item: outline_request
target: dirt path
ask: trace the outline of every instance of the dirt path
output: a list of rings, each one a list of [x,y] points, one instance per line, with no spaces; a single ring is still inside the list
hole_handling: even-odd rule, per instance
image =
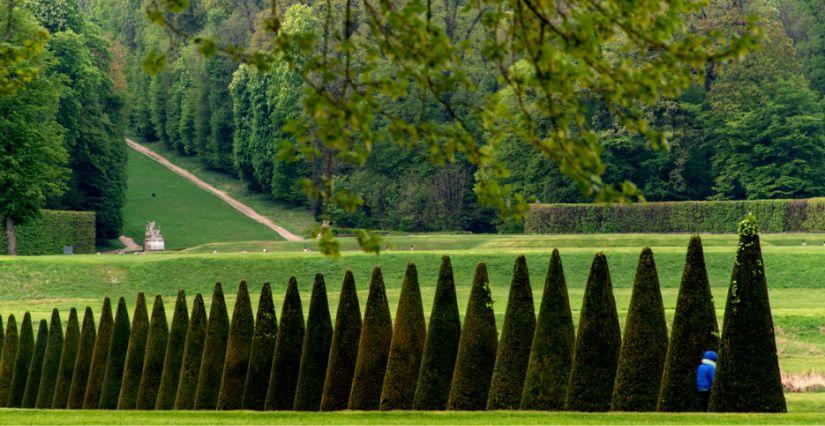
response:
[[[124,235],[119,237],[119,240],[125,247],[122,252],[127,252],[142,251],[143,247],[139,245],[131,238]]]
[[[143,154],[171,170],[175,173],[216,196],[220,199],[246,216],[267,227],[276,232],[288,241],[300,241],[304,239],[301,236],[294,234],[273,222],[268,218],[260,214],[250,207],[239,201],[233,198],[225,192],[217,189],[186,170],[177,166],[159,154],[147,147],[129,139],[126,139],[128,146],[134,150]]]

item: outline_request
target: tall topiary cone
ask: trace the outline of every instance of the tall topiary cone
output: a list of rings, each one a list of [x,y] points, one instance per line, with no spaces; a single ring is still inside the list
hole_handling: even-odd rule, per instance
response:
[[[670,342],[663,373],[657,410],[673,412],[699,411],[701,407],[696,392],[696,371],[701,361],[704,351],[718,349],[718,327],[713,299],[711,291],[700,236],[694,235],[690,241],[678,296],[671,332]]]
[[[149,325],[146,303],[144,293],[138,293],[127,348],[121,383],[118,397],[116,407],[122,410],[134,410],[137,405],[137,396],[139,389],[142,372],[147,340]]]
[[[123,381],[125,369],[125,363],[128,353],[131,330],[130,322],[126,306],[125,299],[121,297],[118,302],[106,366],[101,393],[99,408],[104,409],[116,409]],[[144,317],[140,319],[140,327],[145,330],[148,322],[145,316],[145,300],[143,300],[142,315],[135,315]],[[135,337],[144,341],[138,347],[145,349],[145,331]],[[141,293],[138,297],[138,303],[136,307],[136,314],[140,313],[138,307],[143,298]]]
[[[55,308],[52,312],[49,328],[49,332],[48,336],[42,364],[40,378],[35,405],[35,408],[51,408],[55,391],[55,387],[60,366],[60,361],[63,344],[63,336],[62,323],[59,315],[59,311]]]
[[[174,406],[175,410],[189,410],[194,407],[196,392],[206,335],[207,321],[205,306],[201,294],[196,294],[193,304],[192,314],[188,324],[188,329],[185,341]]]
[[[84,404],[84,398],[90,372],[91,363],[95,346],[96,334],[93,312],[90,307],[86,307],[85,311],[79,339],[77,353],[73,370],[71,382],[68,394],[66,408],[71,409],[82,409]]]
[[[266,399],[278,331],[277,319],[273,301],[270,283],[265,283],[261,291],[255,323],[249,358],[249,365],[244,385],[242,408],[263,411]]]
[[[71,308],[63,343],[56,382],[51,403],[51,408],[60,409],[66,409],[77,355],[80,334],[80,329],[78,321],[77,312],[75,308]]]
[[[593,260],[584,296],[580,317],[568,390],[568,394],[565,408],[569,411],[609,411],[621,344],[621,334],[607,261],[604,253],[598,253]]]
[[[407,267],[398,304],[386,372],[381,395],[380,410],[408,410],[413,408],[415,394],[427,332],[416,266],[411,261]]]
[[[21,405],[22,408],[35,408],[39,388],[42,369],[48,338],[48,326],[46,320],[41,320],[39,326],[33,354],[30,363]]]
[[[536,321],[532,291],[529,280],[529,273],[524,255],[517,257],[515,262],[502,333],[490,386],[487,408],[491,410],[510,409],[518,409],[520,405]]]
[[[457,302],[453,273],[450,258],[445,255],[442,260],[423,353],[413,406],[414,410],[442,410],[446,408],[450,390],[450,385],[458,349],[461,332],[461,326]]]
[[[189,318],[184,289],[179,289],[172,320],[171,328],[169,332],[163,363],[163,369],[160,381],[157,398],[155,402],[155,409],[160,410],[170,410],[174,408],[175,400],[185,347],[186,335],[189,324]]]
[[[358,354],[349,402],[349,409],[356,410],[374,410],[379,408],[381,393],[393,331],[387,298],[381,268],[375,267],[372,272],[369,292],[365,309],[363,325],[359,342]]]
[[[194,405],[194,409],[215,409],[217,406],[220,387],[226,355],[227,343],[230,325],[221,284],[217,283],[213,293],[203,350],[203,356],[200,366]]]
[[[751,213],[739,225],[740,240],[728,294],[719,349],[719,360],[710,400],[709,411],[718,412],[786,412],[787,408],[781,381],[773,324],[756,219]]]
[[[232,410],[241,408],[249,362],[255,321],[252,310],[246,282],[241,282],[234,307],[230,331],[228,340],[218,403],[218,409],[225,410]]]
[[[156,295],[153,305],[146,346],[136,406],[140,410],[150,410],[155,408],[158,392],[163,371],[165,353],[169,333],[163,301],[161,295]]]
[[[521,408],[528,410],[562,410],[565,403],[575,341],[575,332],[561,257],[558,250],[553,250],[545,282],[541,304],[530,354],[521,402]]]
[[[644,248],[639,259],[630,304],[628,310],[615,382],[611,407],[613,411],[655,411],[657,403],[663,369],[668,347],[667,328],[664,309],[656,266],[651,248]]]
[[[354,277],[350,269],[345,274],[340,296],[330,350],[329,360],[326,370],[326,374],[320,407],[320,411],[327,411],[342,410],[347,408],[356,362],[362,322]]]
[[[306,326],[306,330],[302,350],[293,408],[300,411],[318,411],[324,386],[324,382],[331,343],[332,327],[323,275],[317,273],[313,286]]]
[[[103,305],[92,358],[86,387],[84,396],[83,409],[95,409],[99,408],[107,362],[114,324],[111,308],[110,298],[106,297]]]
[[[14,364],[16,359],[18,348],[18,331],[15,316],[12,314],[9,316],[4,338],[4,343],[0,357],[0,407],[7,406],[11,389],[14,370]]]
[[[281,312],[280,321],[267,393],[265,409],[270,410],[289,410],[293,408],[297,382],[300,369],[301,355],[305,332],[304,319],[301,302],[295,277],[290,277]]]
[[[34,350],[34,339],[31,316],[27,311],[22,322],[19,336],[17,353],[15,359],[12,379],[6,406],[14,408],[21,407],[30,365]]]
[[[480,262],[476,269],[458,349],[447,408],[453,410],[482,410],[486,407],[491,379],[498,346],[497,331],[489,282],[486,265]]]

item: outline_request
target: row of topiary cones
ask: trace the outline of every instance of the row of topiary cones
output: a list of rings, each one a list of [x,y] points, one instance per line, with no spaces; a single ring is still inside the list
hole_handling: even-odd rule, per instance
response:
[[[499,341],[485,264],[477,265],[464,324],[461,328],[450,258],[443,257],[429,327],[425,323],[416,267],[408,265],[393,325],[380,268],[373,270],[363,321],[351,270],[345,275],[334,327],[330,317],[324,278],[316,275],[306,325],[295,278],[290,279],[278,323],[268,283],[262,288],[257,317],[253,316],[246,283],[241,283],[230,323],[220,283],[215,288],[208,318],[202,296],[196,295],[190,318],[183,290],[179,292],[169,329],[161,297],[156,297],[150,319],[144,296],[139,294],[131,324],[122,297],[113,317],[109,299],[105,299],[97,331],[91,309],[87,307],[80,327],[77,312],[72,308],[64,336],[58,310],[54,310],[49,326],[42,320],[35,340],[30,315],[25,314],[19,336],[14,316],[9,316],[0,358],[0,405],[11,407],[117,409],[387,410],[397,409],[444,410],[521,409],[591,411],[698,411],[694,379],[703,350],[719,347],[719,368],[711,399],[711,411],[785,411],[759,239],[751,218],[740,225],[740,244],[727,303],[721,342],[699,236],[691,239],[669,342],[653,252],[642,250],[622,340],[606,257],[600,253],[593,259],[576,334],[559,251],[552,254],[537,320],[525,257],[516,259],[502,333]]]

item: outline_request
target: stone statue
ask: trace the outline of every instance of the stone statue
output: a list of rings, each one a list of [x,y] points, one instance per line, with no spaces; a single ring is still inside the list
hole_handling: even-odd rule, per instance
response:
[[[163,251],[165,248],[165,243],[164,239],[161,234],[159,227],[154,220],[147,223],[145,234],[144,245],[144,251]]]
[[[155,239],[162,238],[160,231],[160,229],[157,225],[155,221],[149,221],[146,227],[145,237]]]

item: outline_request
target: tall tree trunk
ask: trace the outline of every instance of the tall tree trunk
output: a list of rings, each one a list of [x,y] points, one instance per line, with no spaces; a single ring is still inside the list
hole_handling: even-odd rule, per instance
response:
[[[6,227],[7,241],[8,255],[13,256],[17,254],[16,239],[15,227],[15,223],[13,218],[9,216],[6,219]]]

